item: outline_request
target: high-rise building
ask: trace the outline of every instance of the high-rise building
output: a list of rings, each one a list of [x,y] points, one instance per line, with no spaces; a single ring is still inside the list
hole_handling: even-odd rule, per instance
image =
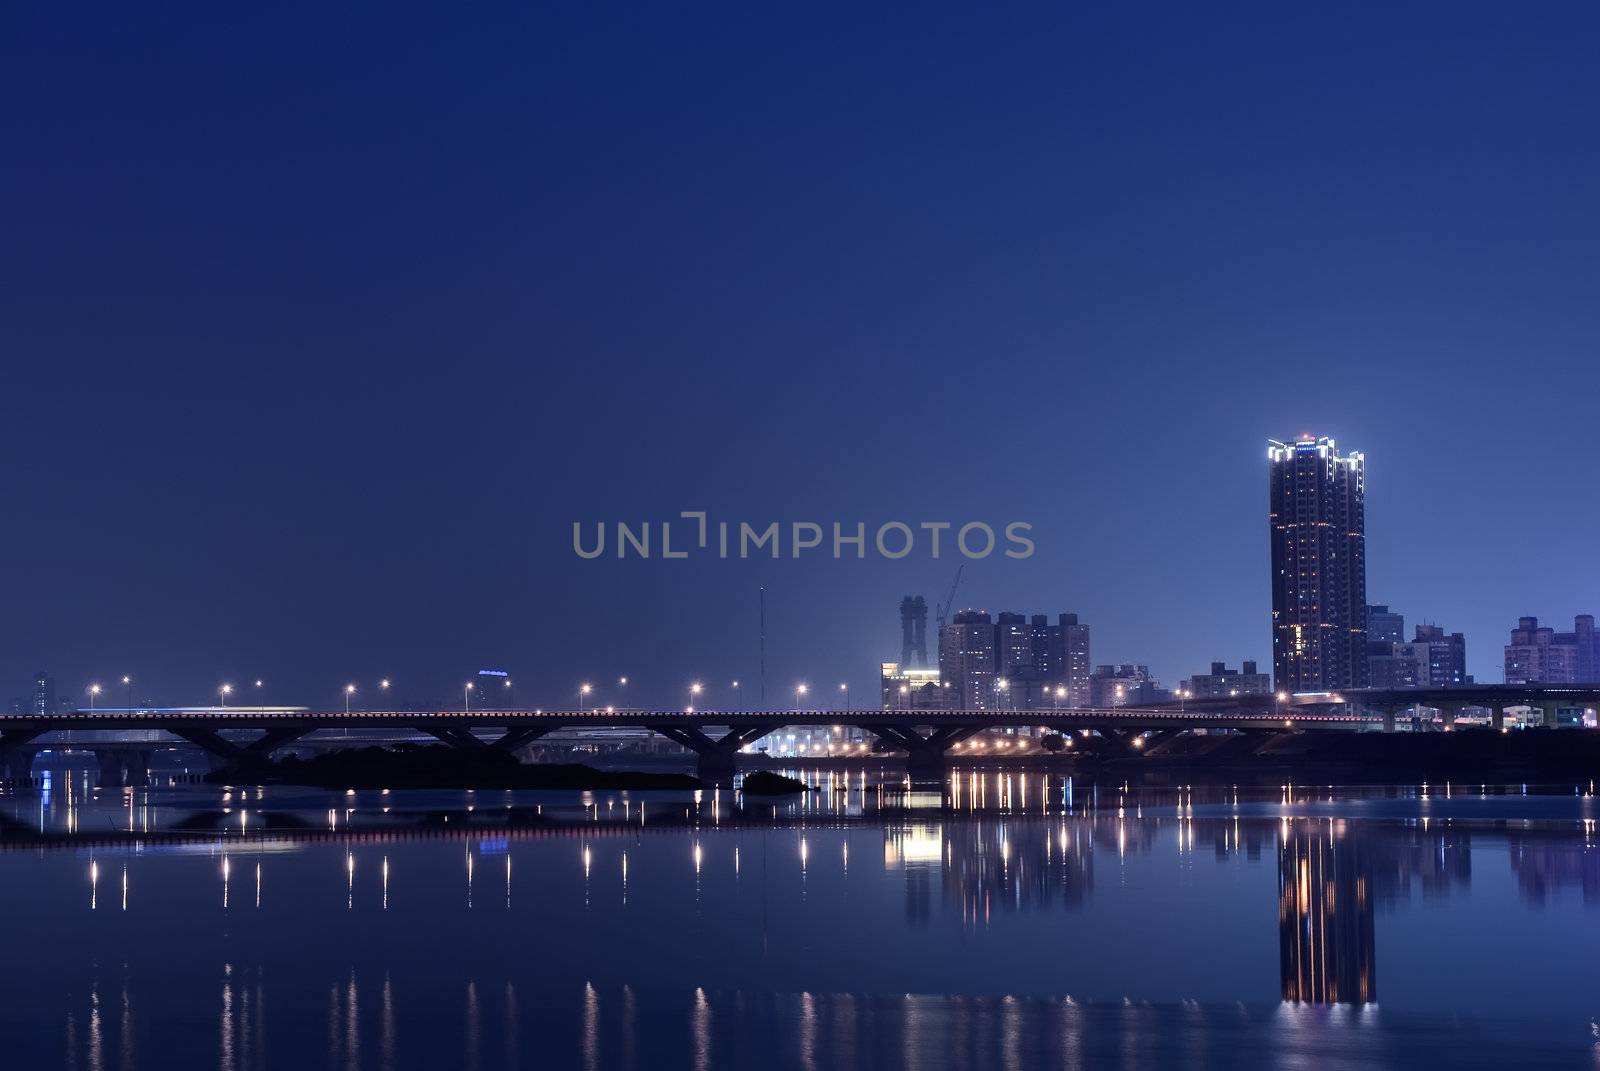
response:
[[[1138,707],[1168,702],[1172,697],[1149,672],[1148,666],[1136,664],[1098,665],[1091,675],[1091,706],[1098,708]]]
[[[55,678],[42,671],[34,676],[31,697],[32,713],[36,715],[53,715],[59,712]]]
[[[993,621],[986,612],[968,610],[957,613],[951,623],[941,627],[939,639],[940,674],[951,705],[968,709],[1064,709],[1090,706],[1090,647],[1089,626],[1080,622],[1076,614],[1060,614],[1052,624],[1048,616],[1003,612]]]
[[[1277,688],[1294,692],[1330,691],[1364,686],[1367,680],[1364,501],[1364,458],[1359,452],[1341,456],[1333,439],[1304,436],[1291,444],[1271,440],[1268,453],[1269,467],[1274,675]]]
[[[1464,635],[1459,632],[1447,634],[1440,626],[1420,624],[1415,627],[1414,640],[1406,645],[1418,667],[1419,684],[1425,687],[1437,687],[1472,683],[1472,677],[1467,674]]]
[[[1062,675],[1068,691],[1069,705],[1074,708],[1084,708],[1091,705],[1091,694],[1090,677],[1091,673],[1089,625],[1079,622],[1076,614],[1059,614],[1057,627],[1061,633],[1064,655]]]
[[[1504,671],[1506,684],[1543,683],[1600,683],[1600,635],[1596,634],[1594,616],[1577,615],[1572,632],[1558,633],[1548,626],[1539,626],[1537,617],[1522,617],[1504,649]]]
[[[1032,675],[1035,665],[1032,627],[1025,615],[1018,613],[1002,612],[997,617],[995,632],[996,672],[1002,678],[1024,678]]]
[[[1233,670],[1221,662],[1212,662],[1209,674],[1198,674],[1182,682],[1179,687],[1185,698],[1203,699],[1266,695],[1272,692],[1269,676],[1259,672],[1255,661],[1244,661],[1239,670]]]
[[[995,650],[995,625],[988,613],[971,609],[955,613],[951,623],[941,626],[939,636],[939,657],[941,678],[949,687],[950,705],[954,708],[970,710],[985,710],[993,708],[996,657]]]
[[[1389,605],[1370,605],[1366,608],[1367,638],[1368,643],[1404,643],[1404,616],[1397,612],[1391,612]]]
[[[1415,687],[1436,687],[1472,683],[1472,677],[1466,673],[1465,641],[1462,633],[1447,633],[1438,625],[1420,624],[1415,627],[1414,639],[1410,642],[1369,640],[1367,645],[1368,683],[1372,688],[1401,689]]]

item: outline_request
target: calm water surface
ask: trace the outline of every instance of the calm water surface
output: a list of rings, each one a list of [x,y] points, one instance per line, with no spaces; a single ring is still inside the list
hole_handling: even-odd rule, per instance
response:
[[[722,793],[359,792],[189,786],[97,791],[82,771],[55,769],[45,783],[0,795],[0,899],[10,968],[0,980],[7,1067],[136,1068],[928,1067],[1169,1067],[1596,1066],[1600,986],[1600,859],[1592,785],[1126,790],[1031,774],[960,771],[942,788],[912,791],[890,770],[808,773],[820,791],[774,804]]]

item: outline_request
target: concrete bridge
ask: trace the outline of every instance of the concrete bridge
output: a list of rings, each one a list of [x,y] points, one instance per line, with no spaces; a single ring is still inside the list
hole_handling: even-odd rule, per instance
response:
[[[1600,704],[1600,685],[1575,687],[1502,685],[1244,697],[1142,707],[1017,711],[991,710],[883,710],[879,709],[681,710],[618,708],[503,710],[317,711],[292,707],[220,707],[82,710],[65,716],[0,715],[0,778],[25,777],[37,752],[50,746],[94,750],[101,759],[104,784],[140,783],[154,748],[182,742],[204,751],[218,768],[240,767],[269,757],[274,751],[330,730],[385,730],[423,734],[456,748],[491,748],[514,753],[558,730],[625,728],[647,729],[695,753],[700,776],[712,784],[731,784],[737,752],[783,727],[848,725],[869,732],[889,748],[904,752],[914,776],[942,773],[949,748],[991,728],[1026,727],[1081,734],[1075,738],[1094,751],[1118,756],[1153,751],[1172,738],[1195,729],[1227,729],[1256,733],[1394,730],[1396,713],[1412,705],[1435,706],[1454,714],[1464,707],[1488,707],[1498,728],[1507,706],[1590,707]],[[108,734],[148,730],[144,741],[113,740]]]
[[[1343,731],[1379,728],[1378,720],[1331,710],[1277,711],[1217,711],[1141,708],[1029,711],[824,709],[687,711],[603,708],[561,710],[401,711],[322,711],[276,707],[101,709],[54,716],[0,715],[0,778],[25,777],[38,751],[54,746],[95,752],[102,765],[103,784],[140,783],[155,748],[182,742],[207,753],[217,768],[243,766],[329,730],[385,730],[423,734],[454,747],[517,751],[560,729],[645,728],[695,753],[700,776],[713,784],[732,783],[737,752],[783,727],[849,725],[866,731],[891,748],[905,753],[914,774],[942,772],[949,748],[991,728],[1036,727],[1062,732],[1088,732],[1087,746],[1123,755],[1194,729],[1224,728],[1275,734],[1286,730]],[[145,730],[140,740],[114,739],[133,730]]]

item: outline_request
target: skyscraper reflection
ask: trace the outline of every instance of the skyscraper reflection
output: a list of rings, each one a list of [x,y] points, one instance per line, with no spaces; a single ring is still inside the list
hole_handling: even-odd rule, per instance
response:
[[[1293,1002],[1362,1004],[1376,1001],[1374,927],[1371,862],[1363,838],[1347,833],[1340,823],[1310,821],[1284,826],[1279,853],[1279,920],[1282,999]]]

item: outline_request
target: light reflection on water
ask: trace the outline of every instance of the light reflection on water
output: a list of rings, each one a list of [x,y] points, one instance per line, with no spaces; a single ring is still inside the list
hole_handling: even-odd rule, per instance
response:
[[[0,981],[0,1018],[24,1065],[265,1067],[266,1062],[353,1067],[437,1066],[958,1067],[1397,1064],[1450,1058],[1460,1064],[1593,1062],[1600,863],[1589,793],[1457,785],[1373,789],[1083,786],[1040,773],[959,771],[941,788],[909,787],[894,773],[868,770],[811,774],[824,791],[772,803],[732,793],[328,793],[276,787],[96,791],[75,775],[0,796],[0,900],[19,970]]]

